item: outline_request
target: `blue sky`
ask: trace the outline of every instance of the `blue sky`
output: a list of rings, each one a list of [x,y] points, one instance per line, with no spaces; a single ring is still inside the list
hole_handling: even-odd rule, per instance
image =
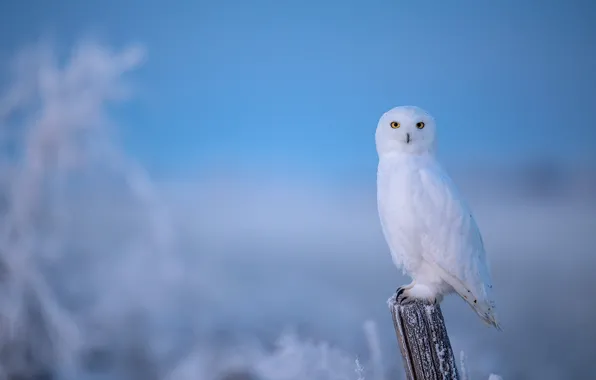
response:
[[[93,37],[116,48],[140,42],[147,50],[147,63],[132,76],[138,92],[135,99],[114,111],[128,150],[155,172],[193,172],[201,168],[226,165],[238,168],[283,171],[290,167],[310,173],[364,175],[373,178],[375,169],[374,131],[379,115],[395,105],[412,104],[428,109],[438,119],[441,156],[456,162],[520,160],[542,154],[563,159],[566,155],[595,157],[596,131],[591,122],[596,114],[596,27],[594,2],[541,0],[525,1],[344,1],[176,1],[168,4],[151,0],[63,0],[59,2],[12,0],[0,4],[0,57],[4,61],[21,47],[47,37],[66,53],[80,38]]]

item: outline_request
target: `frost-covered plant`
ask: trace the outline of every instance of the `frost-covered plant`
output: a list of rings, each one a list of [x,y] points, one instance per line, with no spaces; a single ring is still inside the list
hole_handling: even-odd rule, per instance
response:
[[[238,374],[242,373],[251,378],[262,380],[301,380],[305,379],[320,380],[362,380],[369,378],[359,359],[325,342],[316,342],[312,340],[300,338],[296,333],[289,331],[280,336],[273,349],[269,350],[258,344],[253,344],[229,348],[218,354],[204,348],[196,349],[194,353],[176,367],[165,379],[170,380],[187,380],[199,378],[207,380],[220,379],[230,373]]]
[[[357,357],[355,361],[356,367],[355,371],[357,375],[357,379],[355,380],[365,380],[364,373],[364,369],[361,364],[358,358]]]
[[[255,365],[256,373],[264,380],[299,380],[303,379],[322,380],[354,380],[354,368],[355,358],[336,348],[324,342],[318,343],[300,339],[294,334],[290,333],[281,337],[278,343],[278,347],[271,355],[263,356]]]
[[[81,315],[76,316],[63,308],[76,292],[84,290],[86,284],[77,282],[79,276],[89,274],[81,264],[81,251],[72,243],[83,238],[70,228],[76,215],[76,192],[82,178],[98,169],[98,161],[106,168],[118,158],[106,143],[105,127],[109,124],[104,111],[108,102],[122,99],[127,91],[120,81],[121,74],[137,66],[143,53],[135,47],[116,54],[96,44],[81,44],[63,64],[50,49],[43,47],[23,51],[13,63],[8,84],[0,96],[0,269],[0,358],[2,371],[8,376],[33,376],[40,373],[72,375],[81,347]],[[135,176],[127,176],[131,187],[139,184]],[[82,224],[83,220],[75,220],[73,224]]]

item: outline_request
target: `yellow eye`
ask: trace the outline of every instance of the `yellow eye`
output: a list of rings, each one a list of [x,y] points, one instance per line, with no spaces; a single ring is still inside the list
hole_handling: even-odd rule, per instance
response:
[[[392,127],[390,128],[396,129],[400,127],[400,123],[395,121],[392,121],[390,125]]]
[[[425,125],[425,123],[423,122],[418,122],[416,125],[417,128],[419,129],[423,129]]]

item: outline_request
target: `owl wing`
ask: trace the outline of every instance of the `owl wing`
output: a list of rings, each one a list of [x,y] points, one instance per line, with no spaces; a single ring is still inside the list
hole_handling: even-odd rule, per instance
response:
[[[499,328],[494,312],[495,306],[492,297],[492,282],[483,242],[479,229],[467,204],[460,194],[448,174],[437,164],[431,164],[420,169],[420,191],[416,192],[413,204],[417,215],[422,220],[421,237],[422,256],[428,262],[435,265],[436,269],[443,280],[450,284],[455,290],[479,315],[486,322]]]

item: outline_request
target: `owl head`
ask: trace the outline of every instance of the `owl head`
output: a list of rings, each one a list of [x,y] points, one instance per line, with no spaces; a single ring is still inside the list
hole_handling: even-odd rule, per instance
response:
[[[429,113],[419,107],[411,106],[400,106],[392,109],[383,114],[378,123],[375,139],[377,151],[380,157],[392,154],[408,154],[412,155],[433,154],[435,150],[435,131],[436,127],[434,119]]]

